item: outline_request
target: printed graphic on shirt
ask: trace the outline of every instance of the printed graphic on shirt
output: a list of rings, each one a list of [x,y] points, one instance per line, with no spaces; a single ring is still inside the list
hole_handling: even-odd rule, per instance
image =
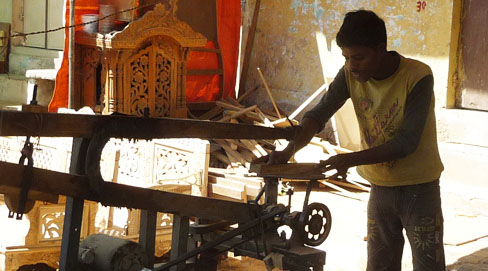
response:
[[[393,121],[398,115],[400,113],[401,107],[397,98],[389,107],[385,115],[380,114],[376,112],[372,115],[373,124],[369,130],[366,126],[363,130],[364,139],[367,145],[371,147],[384,143],[392,137],[393,137],[397,129],[393,123]]]
[[[361,111],[368,113],[371,109],[373,105],[373,101],[372,100],[365,97],[360,97],[359,102],[359,107]]]

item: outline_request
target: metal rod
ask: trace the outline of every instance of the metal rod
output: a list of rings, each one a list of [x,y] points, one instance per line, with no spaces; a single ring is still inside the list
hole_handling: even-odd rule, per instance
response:
[[[235,229],[224,234],[209,242],[204,244],[198,248],[188,252],[176,259],[170,261],[164,265],[153,269],[151,271],[166,270],[170,267],[186,260],[187,259],[195,256],[210,248],[212,248],[238,235],[242,234],[253,227],[259,224],[259,219],[269,219],[281,213],[286,212],[286,209],[279,208],[267,214],[260,218],[255,219]],[[141,270],[147,271],[152,269],[145,268]]]
[[[310,180],[308,184],[306,189],[306,193],[304,201],[303,208],[303,212],[308,205],[310,193],[311,193],[313,185],[318,181],[316,180]]]
[[[69,52],[68,56],[69,66],[69,73],[68,92],[69,96],[68,97],[68,109],[74,109],[74,89],[75,57],[75,28],[70,26],[69,31]],[[69,25],[71,26],[75,25],[75,0],[70,0],[70,20]]]

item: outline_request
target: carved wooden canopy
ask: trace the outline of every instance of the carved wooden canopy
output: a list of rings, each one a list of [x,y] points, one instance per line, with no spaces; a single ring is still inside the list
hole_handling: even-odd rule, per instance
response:
[[[129,24],[126,28],[119,32],[114,32],[104,35],[104,47],[116,49],[134,49],[142,42],[150,37],[157,36],[167,36],[173,39],[182,47],[202,47],[206,45],[207,39],[201,34],[195,31],[186,23],[178,19],[175,15],[176,3],[172,8],[168,9],[164,4],[158,3],[153,10],[149,11],[140,19]]]

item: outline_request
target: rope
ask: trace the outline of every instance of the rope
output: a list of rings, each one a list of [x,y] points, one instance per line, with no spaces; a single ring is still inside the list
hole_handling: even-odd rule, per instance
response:
[[[156,2],[137,7],[135,7],[127,9],[110,14],[101,18],[83,23],[71,25],[69,25],[48,30],[42,31],[33,32],[25,33],[19,33],[13,34],[9,36],[4,37],[0,37],[0,39],[5,40],[16,37],[23,37],[24,39],[28,36],[32,35],[43,34],[54,32],[61,30],[73,28],[99,22],[113,16],[139,9],[141,9],[156,5],[158,3],[162,2],[162,0],[161,0],[156,1]]]

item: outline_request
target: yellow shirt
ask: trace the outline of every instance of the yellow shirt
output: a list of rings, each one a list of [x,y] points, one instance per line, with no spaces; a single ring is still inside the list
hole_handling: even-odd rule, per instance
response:
[[[361,136],[361,149],[368,149],[385,143],[393,137],[402,124],[407,96],[421,79],[432,74],[431,69],[424,63],[411,59],[405,58],[401,56],[400,65],[394,74],[383,80],[376,80],[372,78],[362,84],[351,76],[349,71],[345,68],[346,81],[350,96],[353,103],[359,124]],[[389,162],[358,166],[358,173],[364,178],[374,184],[382,186],[396,186],[417,184],[429,182],[439,178],[443,167],[438,151],[436,129],[436,123],[434,111],[434,96],[432,95],[430,106],[425,126],[417,149],[411,154],[406,157]]]

